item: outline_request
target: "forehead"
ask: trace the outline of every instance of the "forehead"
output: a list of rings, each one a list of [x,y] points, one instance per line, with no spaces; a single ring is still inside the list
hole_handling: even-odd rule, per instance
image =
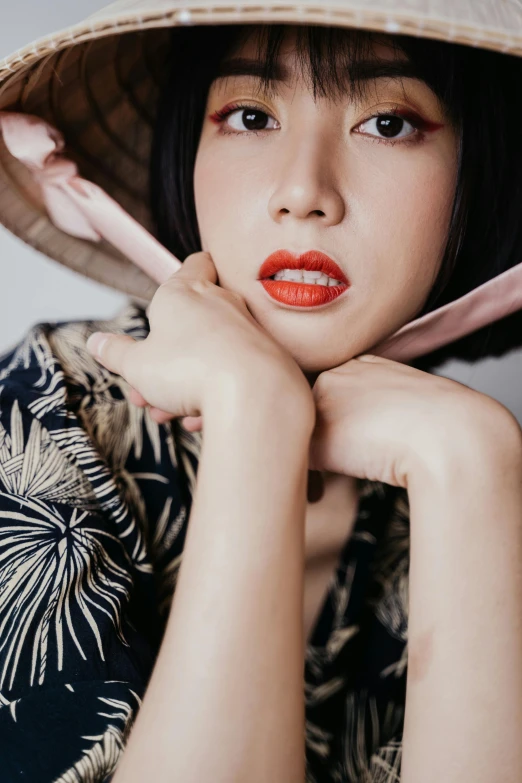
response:
[[[313,89],[314,95],[340,96],[348,90],[353,93],[363,91],[365,85],[381,77],[387,77],[393,79],[418,78],[415,68],[405,53],[392,37],[367,32],[336,28],[296,26],[279,28],[266,26],[245,28],[220,63],[214,81],[221,81],[228,78],[254,80],[270,92],[277,92],[282,84],[302,79]]]
[[[350,29],[318,27],[314,28],[304,26],[288,25],[275,31],[267,26],[253,25],[244,30],[229,55],[263,59],[275,48],[280,59],[290,59],[303,52],[306,48],[317,51],[328,47],[328,54],[336,53],[339,57],[349,49],[355,60],[358,52],[366,54],[372,53],[377,57],[390,59],[405,58],[405,54],[398,48],[391,36]]]

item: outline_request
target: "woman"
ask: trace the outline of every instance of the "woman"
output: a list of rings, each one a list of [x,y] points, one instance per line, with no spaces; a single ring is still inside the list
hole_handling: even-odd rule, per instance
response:
[[[519,313],[407,364],[367,353],[414,319],[463,295],[520,262],[519,141],[518,59],[452,44],[346,29],[289,26],[173,29],[169,80],[162,87],[151,159],[151,205],[161,243],[186,261],[155,293],[149,306],[133,304],[112,321],[38,325],[0,364],[2,572],[0,743],[8,780],[113,781],[163,780],[336,781],[511,781],[520,778],[522,706],[521,582],[522,438],[517,421],[503,406],[485,395],[425,371],[448,357],[500,354],[520,343]],[[77,110],[74,155],[88,159],[91,150],[78,131],[88,109],[98,117],[104,140],[115,136],[110,113],[96,111],[96,98],[107,85],[81,56],[86,104],[66,99],[76,74],[65,54],[60,61],[62,101],[49,89],[54,116]],[[117,71],[119,86],[135,84],[134,105],[145,116],[144,97],[132,58],[124,47],[120,57],[134,83]],[[138,165],[142,125],[126,137],[125,157]],[[113,194],[121,171],[108,151],[97,180],[113,180]],[[38,114],[38,99],[26,89],[21,100],[2,105]],[[111,59],[100,44],[94,63]],[[28,84],[47,78],[42,64]]]

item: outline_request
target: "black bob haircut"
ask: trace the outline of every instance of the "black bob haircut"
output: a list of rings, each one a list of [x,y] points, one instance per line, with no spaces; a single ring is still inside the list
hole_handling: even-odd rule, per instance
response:
[[[516,57],[455,44],[403,36],[384,36],[369,32],[317,26],[297,26],[296,49],[303,74],[308,78],[315,95],[339,96],[348,85],[352,90],[366,89],[357,80],[357,62],[366,58],[375,43],[382,40],[408,59],[416,75],[426,82],[440,100],[459,135],[459,173],[448,240],[441,270],[419,317],[463,295],[522,261],[522,60]],[[159,241],[181,259],[201,249],[193,191],[193,172],[209,88],[224,57],[254,31],[250,24],[172,29],[168,73],[158,103],[150,166],[150,192],[152,213]],[[471,362],[490,356],[500,356],[522,345],[522,312],[518,312],[411,362],[416,368],[429,371],[452,358]],[[259,57],[265,64],[262,84],[270,91],[272,70],[287,29],[285,25],[257,26]]]

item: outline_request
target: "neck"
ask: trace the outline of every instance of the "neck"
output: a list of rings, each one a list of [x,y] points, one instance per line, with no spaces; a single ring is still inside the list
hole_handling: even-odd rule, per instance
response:
[[[354,496],[358,494],[357,481],[356,477],[324,471],[309,471],[307,493],[309,511],[312,511],[312,506],[314,509],[331,510],[337,508],[341,509],[347,505],[351,506]]]
[[[308,535],[314,531],[321,537],[327,536],[331,539],[340,540],[339,535],[343,540],[349,531],[349,525],[355,518],[359,504],[360,496],[357,479],[354,477],[324,472],[323,495],[313,503],[307,502],[306,515]]]

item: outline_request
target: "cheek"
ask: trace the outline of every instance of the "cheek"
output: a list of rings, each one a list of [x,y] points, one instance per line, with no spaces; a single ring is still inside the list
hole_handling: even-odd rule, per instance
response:
[[[452,211],[456,179],[456,160],[452,147],[447,149],[391,151],[375,151],[370,162],[367,155],[355,171],[352,166],[352,179],[357,174],[357,187],[352,192],[357,194],[352,206],[352,226],[355,252],[359,255],[357,268],[360,296],[355,304],[360,332],[360,350],[364,350],[390,335],[415,318],[422,309],[432,289],[443,259]],[[346,328],[350,327],[353,314],[346,311]]]
[[[389,156],[389,161],[381,161],[382,165],[366,172],[365,207],[361,214],[365,235],[373,238],[374,258],[379,260],[373,268],[369,265],[367,270],[381,294],[388,297],[393,290],[401,292],[406,308],[415,301],[423,303],[437,276],[445,250],[453,205],[456,182],[456,165],[453,148],[436,147],[429,149],[411,151]]]
[[[194,194],[197,220],[202,243],[202,249],[208,251],[209,244],[221,222],[224,210],[223,205],[229,193],[229,189],[224,186],[224,171],[218,157],[213,160],[200,149],[196,158],[194,173]]]
[[[429,255],[436,260],[445,246],[451,217],[456,183],[454,168],[436,156],[429,156],[418,169],[410,172],[406,169],[397,180],[396,202],[399,210],[401,225],[406,237],[411,237],[411,246],[420,248],[424,253],[429,250]]]
[[[228,159],[224,152],[209,145],[198,150],[194,172],[194,188],[196,212],[203,248],[212,254],[216,263],[225,262],[224,256],[242,248],[241,237],[255,237],[255,226],[259,224],[262,191],[261,174],[252,158],[243,160],[238,155]]]

